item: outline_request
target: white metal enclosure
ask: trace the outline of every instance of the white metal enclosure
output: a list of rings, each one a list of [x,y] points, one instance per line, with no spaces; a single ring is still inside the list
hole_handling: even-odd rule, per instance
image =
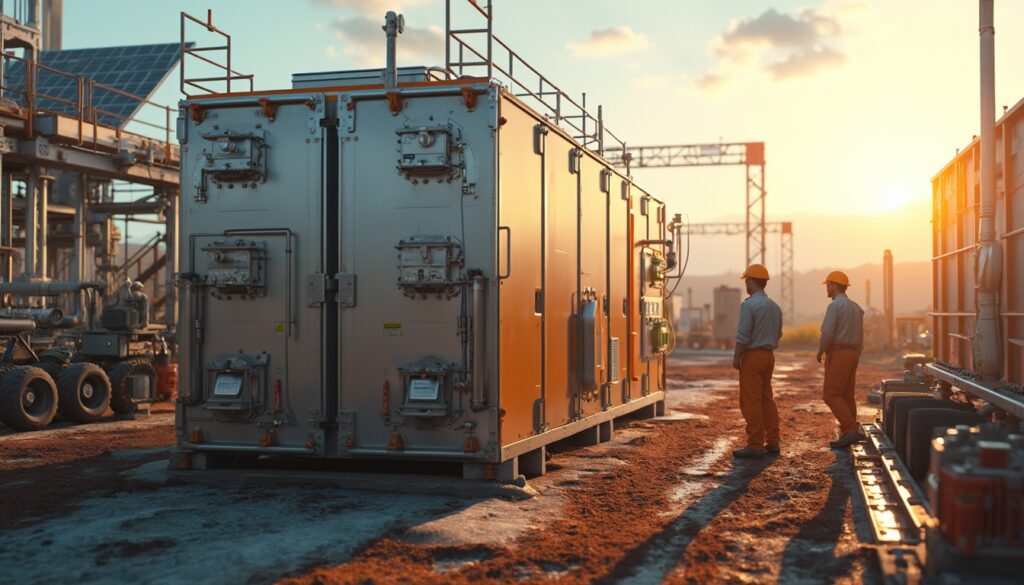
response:
[[[489,79],[434,80],[405,68],[396,93],[379,84],[352,85],[359,75],[296,76],[297,90],[206,96],[183,102],[178,132],[182,144],[181,335],[182,388],[177,413],[178,448],[184,453],[282,453],[332,457],[413,458],[463,461],[468,477],[482,476],[485,464],[499,464],[498,476],[515,477],[520,456],[532,472],[543,472],[543,445],[600,425],[633,410],[663,406],[664,354],[670,344],[664,299],[665,206]],[[321,81],[338,87],[308,88]]]

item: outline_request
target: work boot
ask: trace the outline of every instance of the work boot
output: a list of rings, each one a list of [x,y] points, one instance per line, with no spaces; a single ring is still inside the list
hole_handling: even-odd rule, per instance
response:
[[[829,443],[830,448],[835,449],[839,449],[844,448],[852,444],[866,440],[865,436],[859,432],[855,431],[844,434],[837,439]]]
[[[779,444],[776,443],[772,444],[765,444],[765,452],[770,455],[776,455],[780,454],[780,448]]]
[[[764,453],[762,450],[758,450],[748,447],[744,447],[744,448],[732,451],[735,458],[742,458],[759,459],[764,458]]]

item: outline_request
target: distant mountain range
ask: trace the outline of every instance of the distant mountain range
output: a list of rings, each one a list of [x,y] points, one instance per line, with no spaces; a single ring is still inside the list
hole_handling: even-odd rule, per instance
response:
[[[932,302],[930,262],[897,262],[894,266],[894,303],[897,316],[920,314],[928,311]],[[792,325],[820,321],[829,302],[821,282],[832,266],[808,271],[798,272],[794,276],[796,316]],[[881,311],[883,304],[882,267],[880,263],[863,265],[852,268],[841,267],[850,277],[852,285],[848,292],[851,298],[866,308],[870,305]],[[694,307],[712,303],[714,287],[725,285],[743,288],[739,270],[717,275],[686,276],[676,290],[676,307],[686,307],[687,289],[692,289]],[[769,283],[768,294],[778,301],[780,294],[778,279]],[[869,280],[871,291],[870,304],[866,296]]]

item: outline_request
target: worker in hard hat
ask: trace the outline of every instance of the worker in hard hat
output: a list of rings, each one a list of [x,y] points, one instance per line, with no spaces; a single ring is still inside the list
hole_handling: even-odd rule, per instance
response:
[[[763,458],[766,452],[773,455],[780,453],[780,435],[778,411],[774,400],[771,382],[775,364],[774,351],[777,347],[782,334],[782,313],[780,307],[766,295],[765,290],[770,277],[766,267],[760,264],[753,264],[742,275],[749,297],[740,305],[740,315],[734,353],[733,367],[739,370],[740,408],[746,423],[746,446],[733,452],[735,458]]]
[[[823,390],[823,399],[839,423],[839,437],[830,443],[831,448],[842,448],[865,439],[858,426],[855,393],[856,373],[863,344],[863,309],[845,294],[850,282],[846,274],[840,271],[832,271],[821,284],[826,285],[828,297],[832,299],[823,321],[817,360],[820,364],[826,354]]]

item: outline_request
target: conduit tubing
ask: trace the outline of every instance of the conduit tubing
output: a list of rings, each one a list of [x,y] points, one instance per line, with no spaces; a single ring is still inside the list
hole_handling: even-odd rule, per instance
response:
[[[972,348],[974,370],[988,378],[1001,378],[1003,371],[1003,349],[999,312],[999,291],[1002,267],[1002,251],[996,235],[996,179],[994,37],[993,0],[979,0],[980,72],[980,185],[981,197],[976,255],[976,322]]]
[[[486,404],[485,385],[486,371],[485,362],[486,358],[484,347],[485,326],[484,309],[484,287],[485,279],[483,275],[478,272],[472,275],[472,322],[473,331],[472,386],[471,407],[475,409],[483,408]]]

